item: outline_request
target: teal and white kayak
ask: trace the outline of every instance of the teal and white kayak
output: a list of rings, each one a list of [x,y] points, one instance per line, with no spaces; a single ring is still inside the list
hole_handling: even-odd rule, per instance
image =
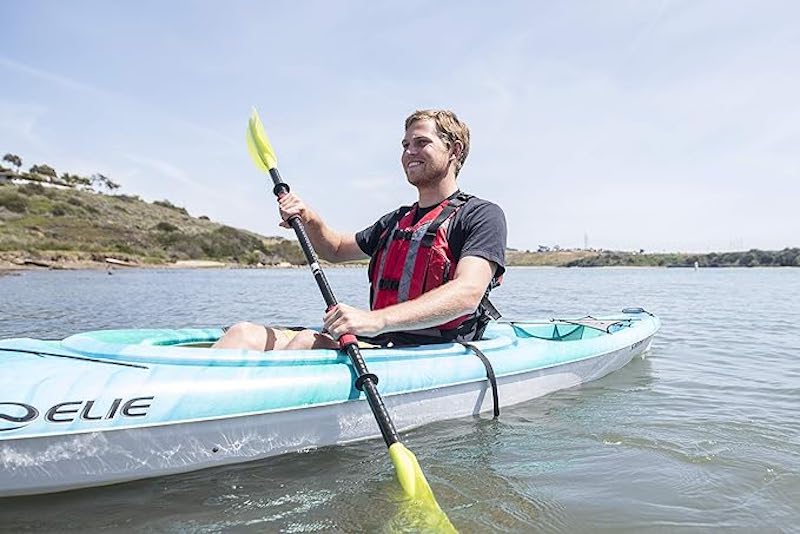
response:
[[[77,334],[60,341],[25,339],[0,339],[0,497],[55,492],[173,474],[268,457],[285,453],[379,437],[380,433],[362,393],[353,387],[354,372],[345,354],[333,350],[265,352],[206,348],[222,334],[221,329],[183,329],[175,330],[111,330]],[[490,324],[483,340],[473,343],[492,364],[501,408],[603,377],[647,351],[661,321],[638,307],[610,317]],[[457,343],[406,348],[362,350],[368,369],[379,377],[379,389],[399,432],[440,420],[480,414],[494,409],[491,381],[487,380],[487,368],[474,352]]]

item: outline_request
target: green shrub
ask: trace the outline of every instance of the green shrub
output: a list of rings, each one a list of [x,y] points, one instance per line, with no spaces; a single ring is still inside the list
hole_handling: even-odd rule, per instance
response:
[[[3,192],[0,196],[0,206],[5,208],[14,213],[24,213],[28,210],[29,202],[27,198],[13,191]]]
[[[26,183],[19,187],[19,191],[24,194],[29,195],[46,195],[46,188],[42,185],[38,183]]]
[[[193,240],[186,235],[184,239],[177,241],[167,248],[170,257],[174,260],[197,259],[201,259],[205,258],[201,244]]]
[[[174,232],[180,230],[177,226],[171,223],[163,221],[155,225],[153,229],[164,232]]]
[[[305,257],[298,243],[290,240],[282,240],[275,244],[265,247],[265,252],[269,255],[273,255],[277,257],[282,258],[291,263],[297,265],[304,264],[306,261]]]
[[[67,199],[67,203],[74,207],[71,211],[72,214],[79,214],[83,212],[95,215],[99,214],[100,210],[90,204],[86,203],[78,197],[72,196]]]
[[[248,265],[256,265],[261,262],[264,255],[261,251],[255,250],[246,253],[241,259],[241,263]]]
[[[153,204],[159,206],[171,209],[188,216],[188,212],[185,208],[176,206],[166,199],[161,201],[154,201]]]
[[[121,242],[113,242],[111,245],[113,252],[119,252],[127,254],[135,254],[135,250],[127,243]]]

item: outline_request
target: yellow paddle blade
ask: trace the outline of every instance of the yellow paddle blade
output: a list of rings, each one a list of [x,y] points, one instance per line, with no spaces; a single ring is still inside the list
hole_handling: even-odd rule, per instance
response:
[[[248,150],[254,162],[262,171],[267,172],[271,169],[277,168],[277,157],[264,131],[261,121],[255,108],[254,107],[251,116],[248,122],[248,127],[246,135]]]
[[[457,532],[445,513],[441,510],[425,477],[414,454],[399,442],[389,446],[389,454],[396,471],[397,477],[404,492],[411,500],[413,505],[413,510],[404,510],[403,517],[416,516],[415,525],[422,527],[423,523],[426,531],[445,532]]]

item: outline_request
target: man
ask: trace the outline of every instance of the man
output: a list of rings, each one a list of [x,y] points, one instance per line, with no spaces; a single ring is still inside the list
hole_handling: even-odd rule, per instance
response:
[[[300,332],[243,322],[232,326],[214,346],[218,348],[243,348],[261,350],[337,348],[336,339],[346,333],[356,334],[362,342],[381,347],[479,339],[489,319],[484,298],[492,287],[498,285],[505,269],[506,223],[502,210],[493,203],[461,193],[457,184],[457,177],[469,151],[469,129],[452,112],[444,110],[416,111],[406,119],[401,160],[408,182],[418,190],[418,201],[412,206],[405,206],[383,216],[373,225],[355,234],[341,233],[332,229],[296,195],[289,193],[278,201],[284,228],[289,226],[285,221],[296,215],[303,221],[308,235],[319,256],[332,263],[370,257],[371,310],[363,310],[341,303],[324,313],[324,333],[306,330]]]

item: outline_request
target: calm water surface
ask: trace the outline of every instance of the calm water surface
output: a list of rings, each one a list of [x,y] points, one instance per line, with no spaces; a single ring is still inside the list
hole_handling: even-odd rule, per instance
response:
[[[443,508],[462,532],[654,532],[730,530],[800,532],[800,269],[519,269],[511,269],[493,301],[511,318],[548,318],[615,312],[627,306],[642,306],[659,315],[664,323],[650,354],[601,380],[503,410],[500,419],[468,418],[433,424],[406,434],[404,441],[417,456]],[[6,499],[0,502],[0,529],[12,532],[117,530],[145,532],[370,532],[387,530],[385,521],[396,512],[399,495],[382,441],[376,441],[287,455],[258,462],[108,487],[40,497]],[[307,269],[289,270],[117,270],[112,277],[103,272],[35,272],[0,277],[0,337],[58,338],[88,329],[225,325],[241,319],[280,324],[320,324],[323,304]],[[336,269],[327,274],[341,302],[366,303],[366,275],[361,269]]]

